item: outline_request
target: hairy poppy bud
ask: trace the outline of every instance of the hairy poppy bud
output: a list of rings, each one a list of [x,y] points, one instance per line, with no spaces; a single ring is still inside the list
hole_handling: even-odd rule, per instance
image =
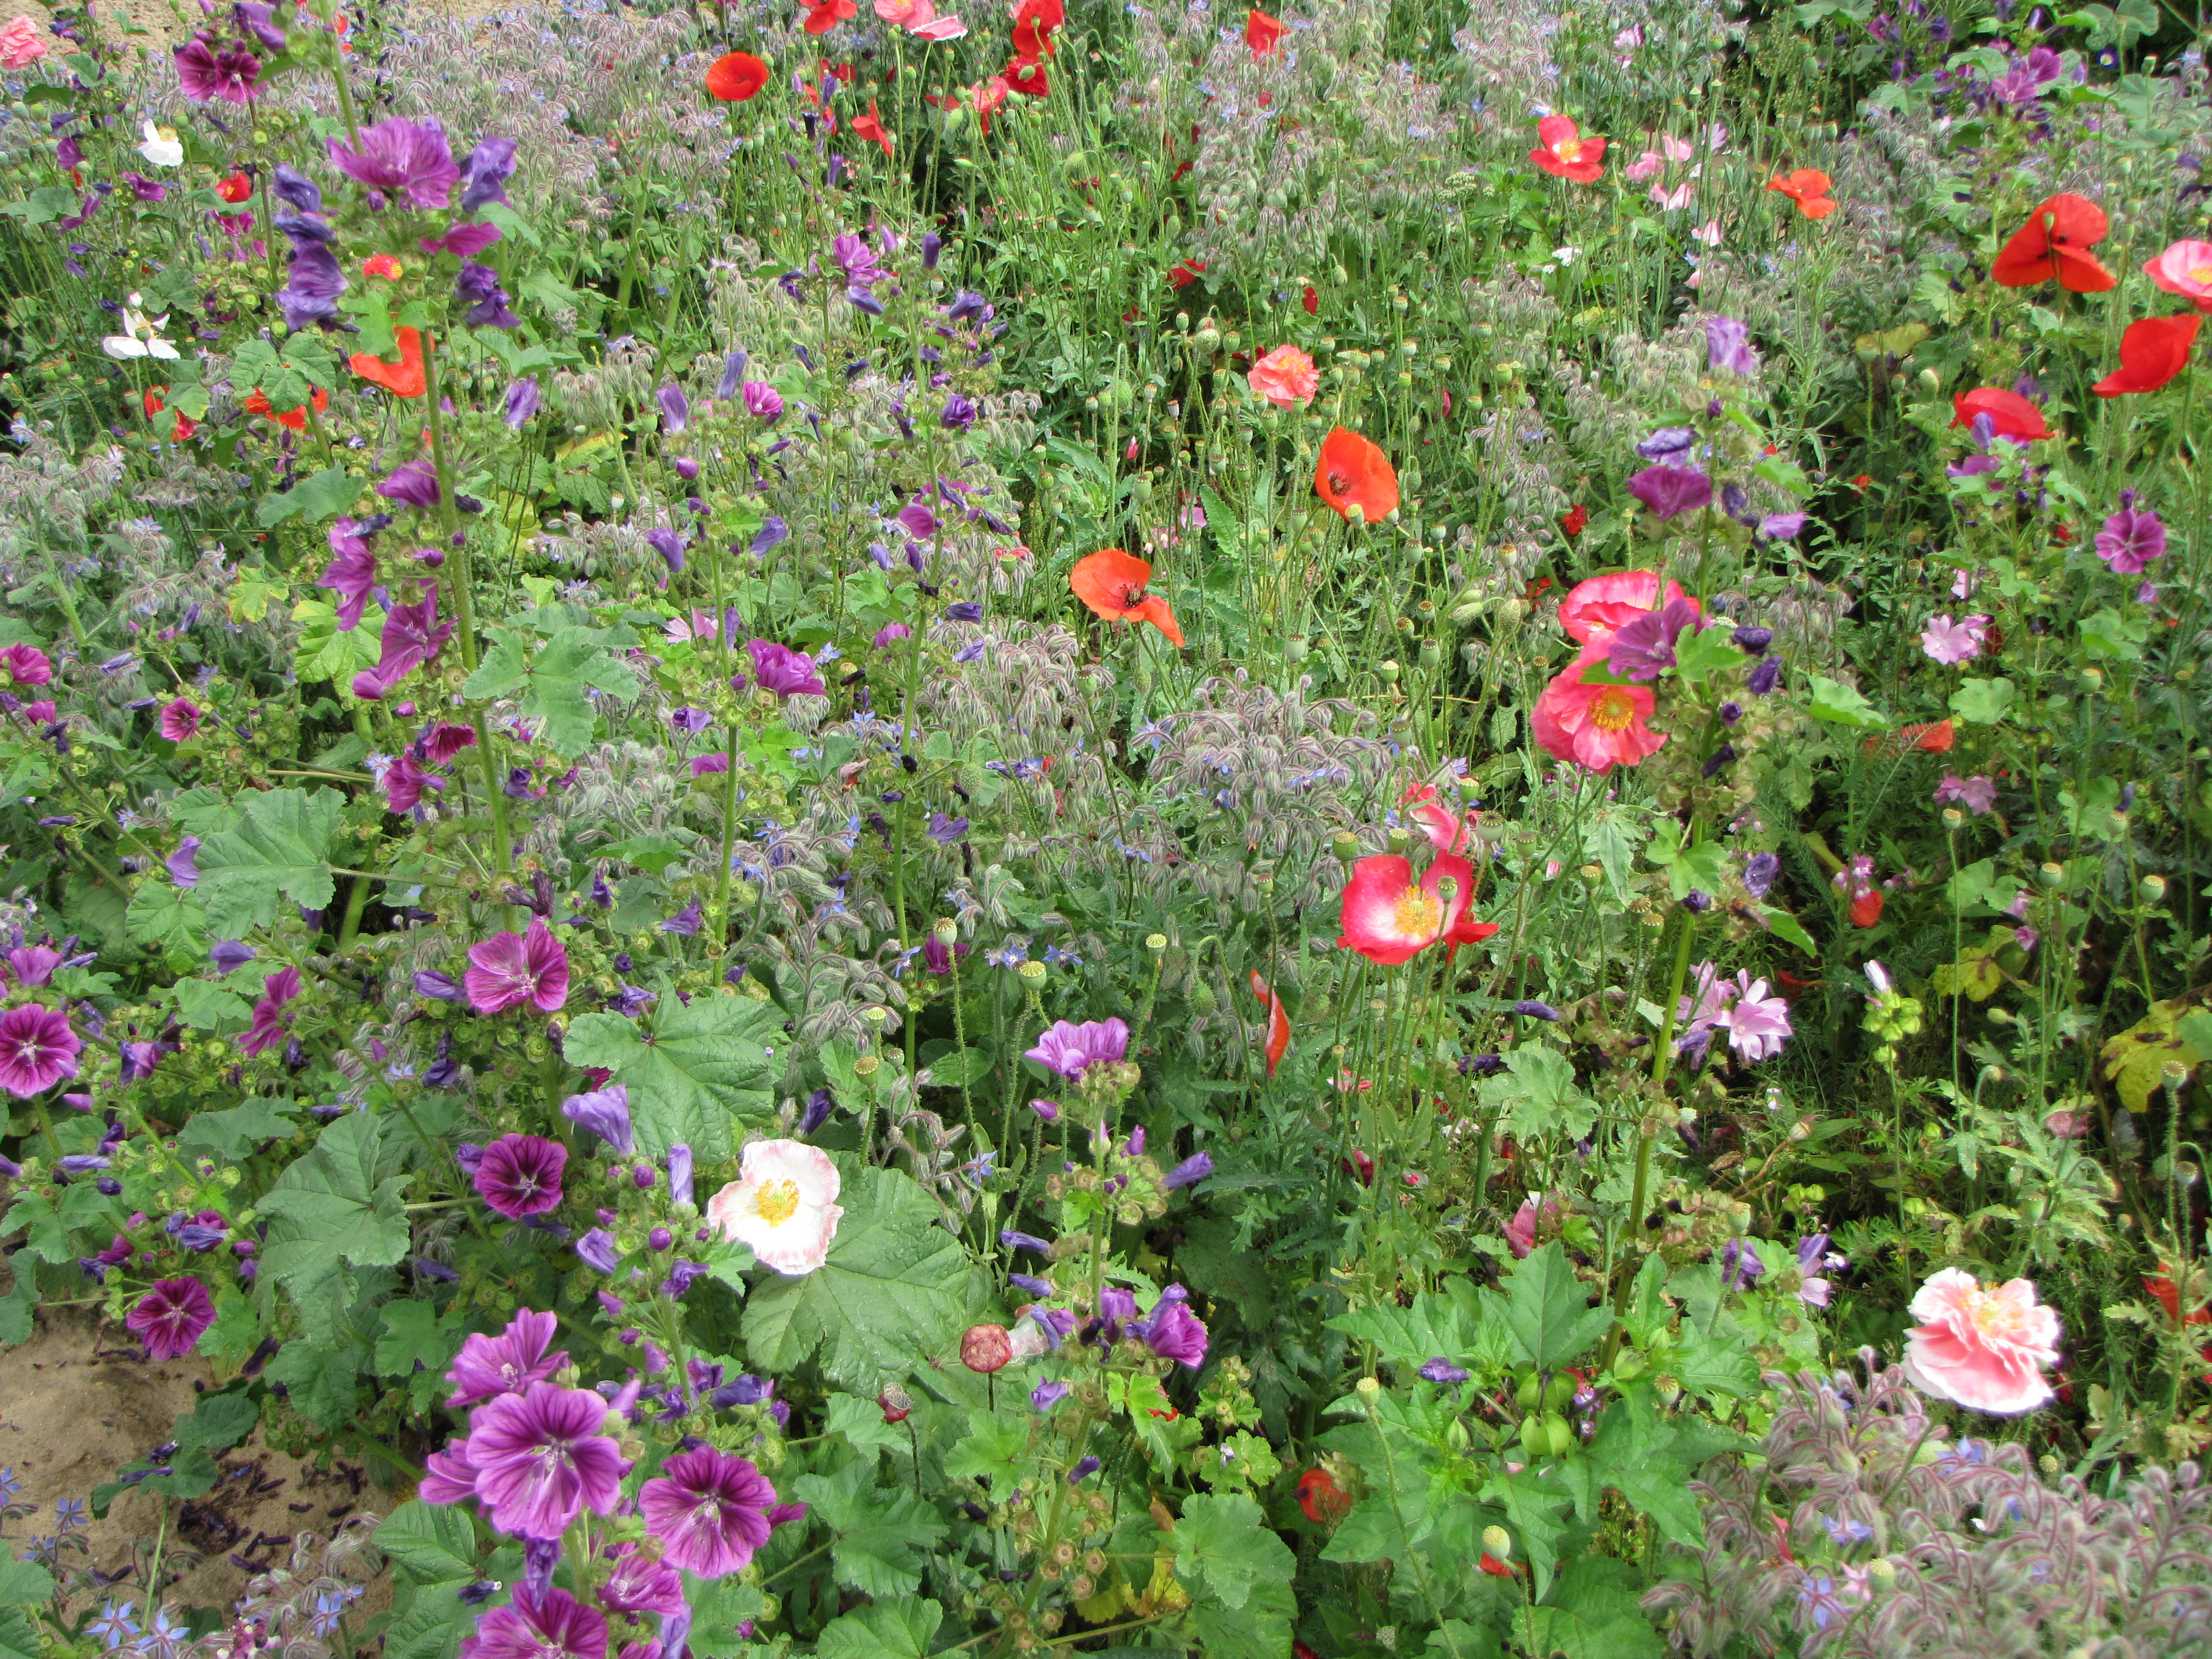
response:
[[[1010,1334],[1004,1327],[994,1324],[978,1324],[969,1328],[963,1335],[960,1350],[961,1361],[969,1369],[984,1376],[994,1373],[1010,1363],[1012,1354]]]

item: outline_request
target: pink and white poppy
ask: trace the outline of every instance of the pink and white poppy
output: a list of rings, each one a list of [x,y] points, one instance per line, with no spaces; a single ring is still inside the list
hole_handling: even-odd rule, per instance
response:
[[[836,1202],[841,1189],[841,1177],[830,1157],[821,1150],[789,1139],[754,1142],[744,1150],[739,1179],[725,1186],[708,1202],[707,1220],[726,1238],[748,1246],[759,1261],[786,1276],[802,1276],[823,1267],[843,1211]]]
[[[2000,1285],[1985,1285],[1962,1269],[1947,1268],[1931,1275],[1910,1304],[1910,1311],[1923,1322],[1908,1329],[1904,1364],[1909,1379],[1925,1394],[1973,1409],[1996,1414],[2015,1414],[2035,1409],[2053,1397],[2041,1371],[2059,1361],[2060,1324],[2055,1311],[2037,1303],[2033,1283],[2019,1278]]]

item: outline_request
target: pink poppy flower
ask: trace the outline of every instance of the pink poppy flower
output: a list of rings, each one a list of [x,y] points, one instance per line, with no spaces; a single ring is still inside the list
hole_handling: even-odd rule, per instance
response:
[[[1304,407],[1312,402],[1318,390],[1318,373],[1312,358],[1294,346],[1286,344],[1275,347],[1255,362],[1247,376],[1252,391],[1278,408]]]
[[[179,696],[163,708],[160,716],[160,732],[163,738],[173,742],[184,742],[197,733],[204,712],[186,698]]]
[[[1408,817],[1419,824],[1439,853],[1459,853],[1469,836],[1470,815],[1456,813],[1441,803],[1437,787],[1431,784],[1410,785],[1401,799]]]
[[[62,1079],[78,1075],[77,1055],[83,1046],[61,1012],[28,1004],[0,1014],[0,1087],[12,1094],[26,1097],[40,1094]]]
[[[1996,793],[1995,782],[1988,776],[1978,775],[1962,779],[1954,772],[1946,770],[1934,793],[1934,799],[1938,805],[1961,804],[1978,815],[1993,811]]]
[[[839,1171],[825,1152],[793,1139],[757,1141],[744,1148],[739,1179],[723,1187],[707,1205],[707,1221],[726,1238],[746,1245],[763,1264],[786,1276],[803,1276],[823,1266],[843,1212],[836,1201],[842,1189]]]
[[[1417,882],[1407,859],[1386,853],[1361,859],[1353,865],[1341,897],[1340,948],[1352,949],[1381,965],[1397,966],[1439,941],[1446,945],[1448,961],[1461,944],[1475,945],[1498,931],[1497,925],[1474,921],[1471,908],[1475,886],[1473,867],[1466,860],[1447,854],[1436,857]],[[1439,889],[1447,877],[1455,883],[1455,890],[1448,907]]]
[[[1601,634],[1608,635],[1640,613],[1659,608],[1657,572],[1648,570],[1632,570],[1591,578],[1576,585],[1561,604],[1559,623],[1572,640],[1585,645]],[[1668,582],[1666,598],[1668,602],[1687,597],[1679,583]]]
[[[10,71],[21,70],[46,57],[48,49],[28,15],[19,15],[0,28],[0,67]]]
[[[1610,635],[1600,635],[1586,646],[1580,656],[1547,686],[1532,714],[1532,730],[1539,743],[1559,760],[1571,762],[1601,775],[1617,764],[1637,765],[1665,745],[1667,736],[1653,731],[1647,722],[1656,709],[1655,694],[1644,685],[1585,684],[1584,671],[1604,661],[1610,651]]]
[[[533,920],[526,934],[502,933],[469,949],[470,966],[463,979],[472,1008],[479,1013],[495,1013],[527,1001],[541,1013],[558,1012],[565,1003],[571,973],[566,951],[539,918]]]
[[[2202,312],[2212,312],[2212,242],[2185,239],[2175,242],[2142,267],[2158,289],[2188,299]]]
[[[188,1355],[215,1318],[214,1304],[206,1288],[196,1279],[184,1277],[157,1281],[126,1316],[126,1327],[143,1340],[151,1359],[165,1362]]]
[[[2053,1396],[2040,1372],[2058,1361],[2059,1321],[2054,1310],[2038,1304],[2033,1283],[2018,1278],[2001,1285],[1986,1285],[1963,1270],[1948,1267],[1930,1276],[1910,1304],[1910,1311],[1923,1322],[1908,1329],[1904,1368],[1913,1384],[1931,1396],[1994,1414],[2014,1414],[2035,1409]]]
[[[1954,623],[1948,614],[1940,614],[1931,618],[1923,629],[1920,637],[1924,653],[1939,664],[1952,665],[1972,659],[1981,653],[1991,617],[1970,614]]]

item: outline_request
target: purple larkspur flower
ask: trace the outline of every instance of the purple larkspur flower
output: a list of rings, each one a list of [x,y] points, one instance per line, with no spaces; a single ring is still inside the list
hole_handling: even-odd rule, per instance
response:
[[[547,1379],[569,1362],[566,1351],[546,1352],[558,1328],[555,1314],[525,1309],[518,1311],[505,1330],[496,1336],[471,1333],[444,1376],[456,1389],[445,1403],[450,1408],[471,1406],[497,1395],[522,1394],[532,1384]]]
[[[417,123],[395,117],[360,130],[357,151],[335,137],[325,141],[331,159],[342,173],[373,191],[395,196],[404,194],[414,207],[441,210],[447,206],[452,187],[462,179],[445,136],[435,122]]]
[[[562,1115],[597,1135],[616,1152],[627,1157],[634,1149],[633,1128],[627,1087],[616,1083],[603,1090],[571,1095],[561,1102]]]
[[[1079,1024],[1064,1020],[1055,1022],[1024,1055],[1063,1077],[1073,1079],[1080,1079],[1091,1065],[1120,1063],[1126,1054],[1129,1035],[1127,1024],[1117,1017],[1101,1022],[1088,1022]]]
[[[467,1443],[467,1459],[475,1470],[474,1489],[494,1527],[530,1538],[557,1539],[586,1509],[600,1515],[611,1514],[619,1498],[621,1476],[628,1467],[615,1441],[603,1433],[608,1405],[598,1394],[537,1381],[523,1393],[496,1395],[473,1413]]]
[[[473,1176],[473,1186],[491,1209],[511,1220],[556,1209],[562,1198],[562,1176],[568,1156],[567,1148],[544,1137],[509,1133],[485,1146]]]
[[[498,273],[491,267],[473,260],[463,263],[456,278],[455,295],[457,301],[468,307],[465,319],[472,326],[512,329],[521,326],[521,319],[508,308],[509,295],[499,284]]]
[[[650,1534],[662,1543],[664,1560],[703,1577],[715,1578],[745,1567],[770,1535],[769,1513],[779,1505],[775,1488],[752,1462],[707,1446],[671,1456],[638,1492],[638,1507]]]
[[[507,388],[504,403],[503,419],[511,430],[519,431],[537,412],[540,404],[540,391],[536,377],[531,376],[517,380]]]
[[[1213,1174],[1213,1163],[1207,1153],[1200,1152],[1183,1160],[1163,1177],[1163,1188],[1175,1189],[1191,1185]]]

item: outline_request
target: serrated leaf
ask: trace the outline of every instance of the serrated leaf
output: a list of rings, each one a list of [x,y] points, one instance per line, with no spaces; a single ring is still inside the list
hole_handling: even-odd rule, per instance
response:
[[[53,1577],[44,1567],[33,1562],[12,1559],[0,1553],[0,1607],[24,1607],[43,1605],[53,1598],[57,1587]]]
[[[300,1127],[290,1115],[301,1110],[299,1102],[251,1098],[223,1111],[198,1113],[188,1121],[179,1138],[179,1150],[211,1152],[232,1161],[240,1161],[266,1140],[289,1138]]]
[[[1812,676],[1809,682],[1813,697],[1808,711],[1814,720],[1863,729],[1881,730],[1887,727],[1891,722],[1856,690],[1821,676]]]
[[[235,991],[209,979],[189,978],[178,981],[172,988],[183,1023],[197,1030],[214,1031],[226,1021],[246,1022],[251,1018],[251,1005]]]
[[[473,1631],[480,1617],[480,1608],[459,1601],[461,1592],[470,1587],[465,1582],[451,1582],[417,1589],[404,1612],[398,1613],[383,1634],[383,1659],[452,1659],[460,1642]]]
[[[451,1310],[441,1318],[428,1303],[411,1298],[397,1298],[380,1307],[381,1328],[371,1360],[377,1376],[404,1378],[418,1410],[424,1408],[448,1389],[443,1376],[469,1334],[465,1310]]]
[[[842,1616],[823,1627],[816,1643],[816,1659],[924,1659],[944,1615],[939,1603],[929,1600],[906,1600],[892,1604],[865,1607]]]
[[[1661,1659],[1667,1650],[1640,1607],[1629,1564],[1610,1558],[1588,1555],[1570,1564],[1545,1605],[1523,1611],[1516,1627],[1525,1633],[1526,1650],[1572,1659]]]
[[[319,1347],[309,1342],[295,1340],[285,1343],[264,1371],[269,1380],[284,1384],[289,1402],[305,1417],[319,1426],[334,1429],[352,1417],[359,1398],[357,1379],[369,1352],[365,1344],[348,1342],[335,1347]]]
[[[37,1277],[33,1267],[27,1261],[19,1267],[12,1267],[12,1282],[8,1293],[0,1296],[0,1346],[16,1346],[28,1340],[35,1328],[33,1313],[38,1299]]]
[[[192,1413],[178,1419],[171,1434],[181,1450],[196,1449],[213,1452],[226,1450],[244,1440],[257,1424],[260,1412],[257,1401],[240,1392],[203,1395]]]
[[[531,654],[526,635],[505,633],[463,687],[465,696],[477,698],[518,696],[524,715],[540,723],[543,739],[562,756],[580,756],[591,745],[597,717],[586,690],[594,689],[624,702],[635,696],[639,684],[635,672],[589,638],[585,629],[563,629]]]
[[[143,883],[133,892],[125,913],[126,933],[132,942],[195,956],[204,953],[209,943],[205,911],[191,890],[182,889],[165,881]]]
[[[885,1421],[883,1407],[872,1399],[838,1392],[830,1396],[825,1428],[827,1433],[842,1434],[856,1449],[888,1449],[904,1453],[911,1449],[906,1430]]]
[[[1018,1483],[1030,1436],[1028,1425],[1018,1420],[1003,1418],[981,1407],[969,1412],[968,1432],[945,1454],[945,1473],[951,1479],[988,1479],[995,1487]]]
[[[1518,1358],[1545,1370],[1555,1370],[1575,1358],[1603,1334],[1612,1320],[1607,1309],[1588,1307],[1588,1289],[1576,1276],[1560,1243],[1555,1238],[1519,1261],[1503,1281],[1503,1292],[1486,1291],[1485,1301],[1504,1323],[1519,1352]]]
[[[683,1575],[685,1598],[692,1611],[692,1624],[686,1652],[701,1656],[701,1659],[731,1659],[753,1647],[750,1637],[740,1632],[762,1618],[766,1607],[763,1592],[757,1586],[741,1583],[734,1575],[714,1580],[702,1579],[687,1571]]]
[[[1596,1118],[1597,1104],[1577,1087],[1572,1063],[1557,1050],[1530,1043],[1507,1052],[1503,1057],[1508,1072],[1484,1081],[1483,1097],[1510,1107],[1510,1131],[1520,1138],[1558,1133],[1577,1140],[1588,1134]]]
[[[911,1595],[921,1587],[922,1565],[928,1553],[947,1529],[933,1508],[903,1486],[876,1486],[876,1459],[855,1460],[834,1475],[811,1474],[794,1480],[792,1490],[835,1534],[830,1554],[836,1582],[878,1599]]]
[[[2002,719],[2014,700],[2015,686],[2008,678],[1966,678],[1951,693],[1948,707],[1961,720],[1972,724],[1994,724]]]
[[[1296,1605],[1292,1587],[1297,1563],[1291,1549],[1266,1524],[1264,1513],[1252,1498],[1238,1494],[1187,1498],[1173,1531],[1175,1576],[1194,1597],[1188,1616],[1210,1659],[1280,1659],[1287,1646]]]
[[[264,497],[255,507],[255,520],[263,530],[296,517],[310,526],[336,516],[356,501],[363,488],[362,481],[350,476],[343,465],[335,465],[321,470],[288,490]],[[303,394],[292,406],[306,400]]]
[[[763,1039],[780,1035],[782,1017],[775,1006],[736,994],[696,995],[689,1005],[671,999],[656,1005],[652,1025],[605,1012],[574,1018],[563,1039],[563,1052],[572,1065],[603,1068],[628,1090],[638,1152],[649,1158],[663,1157],[671,1144],[687,1144],[702,1163],[726,1162],[733,1154],[732,1121],[765,1121],[773,1113],[773,1079]]]
[[[254,793],[246,803],[243,823],[206,838],[198,854],[198,892],[207,908],[210,927],[223,938],[240,938],[252,927],[266,925],[274,919],[279,895],[310,910],[328,907],[335,890],[327,860],[328,845],[339,826],[344,801],[335,791],[284,789]]]
[[[938,1225],[939,1206],[910,1176],[897,1170],[861,1169],[848,1158],[840,1158],[844,1213],[824,1267],[800,1278],[772,1277],[757,1287],[745,1306],[743,1328],[750,1358],[772,1370],[788,1371],[817,1353],[831,1379],[855,1393],[869,1394],[907,1376],[929,1353],[951,1350],[963,1321],[962,1292],[968,1269],[967,1255],[956,1236]]]
[[[377,1547],[424,1585],[471,1582],[476,1578],[474,1534],[466,1513],[457,1506],[426,1504],[417,1499],[404,1503],[377,1527],[373,1535]]]
[[[410,1240],[404,1209],[404,1175],[376,1179],[381,1139],[376,1119],[364,1112],[337,1117],[322,1133],[311,1152],[288,1165],[258,1206],[274,1224],[262,1257],[264,1270],[299,1295],[303,1287],[347,1263],[357,1266],[392,1266],[404,1258]]]

